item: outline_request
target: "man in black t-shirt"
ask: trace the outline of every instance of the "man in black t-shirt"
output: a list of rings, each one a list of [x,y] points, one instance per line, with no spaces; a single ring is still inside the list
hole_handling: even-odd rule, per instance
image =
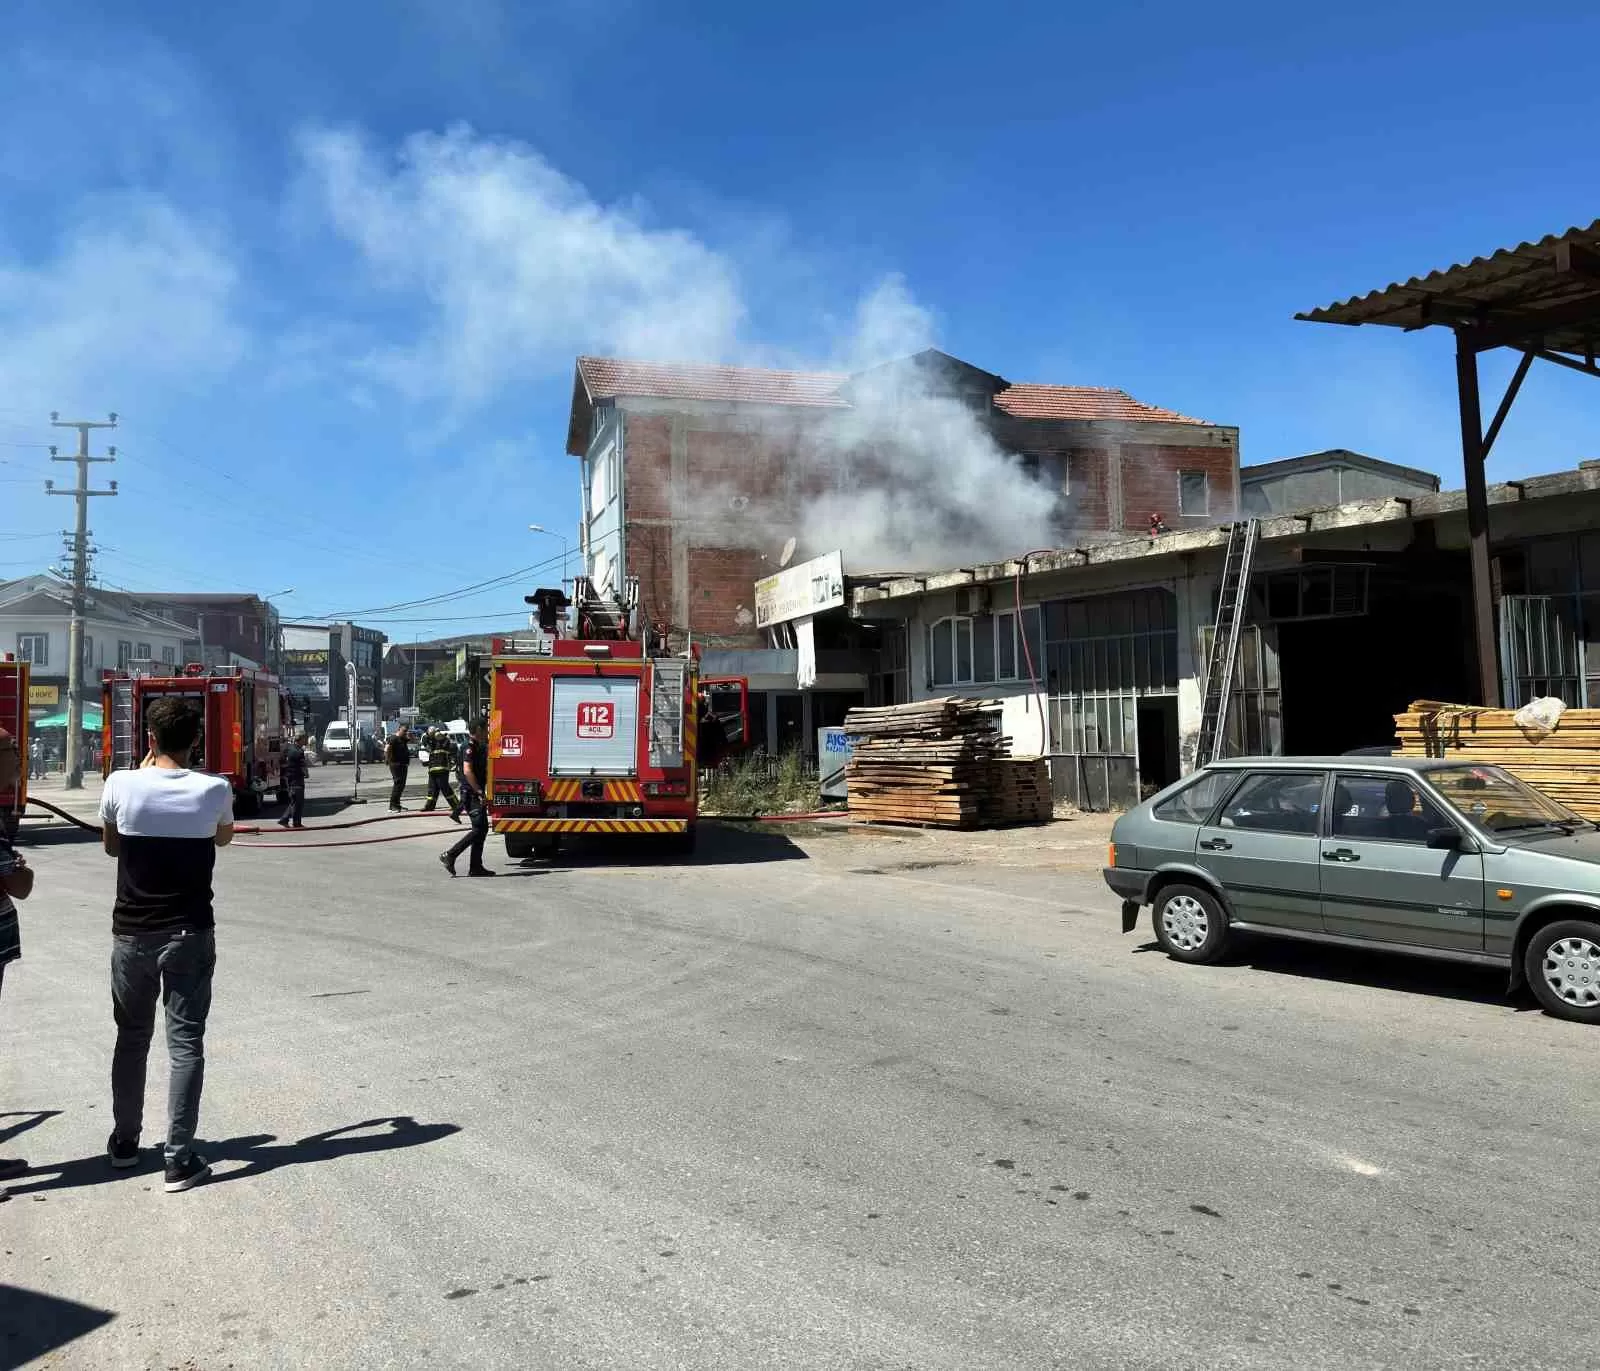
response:
[[[471,729],[471,740],[464,752],[462,763],[463,802],[470,812],[471,830],[438,858],[452,877],[456,876],[455,861],[463,851],[471,850],[468,876],[487,877],[497,874],[483,865],[483,850],[488,833],[487,792],[488,751],[486,729],[482,723],[475,723]]]
[[[182,697],[167,695],[153,700],[145,714],[150,749],[139,768],[114,771],[104,784],[100,808],[104,850],[117,859],[117,887],[112,919],[112,998],[117,1037],[112,1063],[113,1131],[107,1141],[107,1158],[115,1169],[139,1165],[147,1064],[158,1004],[163,1008],[170,1068],[164,1187],[168,1193],[188,1190],[211,1174],[205,1158],[193,1150],[204,1076],[204,1038],[216,961],[212,880],[217,850],[233,838],[232,792],[228,780],[186,766],[200,729],[200,711]]]
[[[403,723],[388,739],[385,746],[385,757],[393,781],[389,806],[390,812],[400,812],[404,809],[401,801],[406,785],[410,756],[408,729]]]

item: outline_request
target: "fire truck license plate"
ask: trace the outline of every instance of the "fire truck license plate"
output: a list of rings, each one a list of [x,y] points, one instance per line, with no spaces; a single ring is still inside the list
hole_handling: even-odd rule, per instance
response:
[[[608,739],[614,736],[615,728],[615,705],[611,701],[579,703],[577,714],[577,737],[588,739]]]

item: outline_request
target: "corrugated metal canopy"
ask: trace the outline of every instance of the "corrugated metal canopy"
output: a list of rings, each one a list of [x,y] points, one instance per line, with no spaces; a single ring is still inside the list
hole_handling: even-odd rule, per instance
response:
[[[1464,332],[1476,351],[1505,346],[1579,356],[1592,366],[1600,334],[1600,222],[1508,248],[1294,316],[1301,320],[1351,325],[1382,324],[1411,330],[1438,324]]]

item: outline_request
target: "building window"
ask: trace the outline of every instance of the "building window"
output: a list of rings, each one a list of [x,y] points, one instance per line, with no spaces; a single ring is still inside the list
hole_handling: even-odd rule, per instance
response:
[[[1015,610],[992,615],[946,617],[932,624],[927,635],[928,664],[927,680],[934,687],[1026,681],[1030,679],[1027,663],[1030,655],[1036,672],[1042,659],[1041,616],[1037,605],[1023,608],[1020,621]]]
[[[152,659],[152,652],[150,644],[141,642],[137,644],[135,656],[140,661]]]
[[[17,639],[19,659],[38,667],[48,666],[48,634],[19,634]]]
[[[1178,475],[1178,507],[1180,515],[1186,517],[1205,516],[1209,514],[1209,487],[1207,475],[1203,472],[1181,471]]]
[[[170,646],[163,646],[161,650],[161,659],[164,664],[171,665],[176,665],[176,656],[175,649]]]
[[[126,640],[119,640],[117,647],[117,666],[119,670],[124,670],[128,667],[133,651],[133,644]]]

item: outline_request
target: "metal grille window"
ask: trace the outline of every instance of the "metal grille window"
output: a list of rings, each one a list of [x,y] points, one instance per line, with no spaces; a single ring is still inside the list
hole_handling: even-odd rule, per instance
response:
[[[1600,533],[1538,539],[1505,550],[1500,557],[1504,586],[1530,592],[1504,595],[1500,603],[1501,662],[1506,681],[1509,706],[1517,707],[1541,696],[1557,696],[1570,706],[1600,707]]]
[[[176,658],[175,649],[170,646],[164,646],[161,650],[161,659],[164,664],[173,665],[176,663]]]
[[[37,667],[48,666],[48,634],[38,634],[19,634],[17,639],[18,649],[18,658]]]
[[[1269,756],[1282,754],[1281,680],[1279,670],[1276,629],[1270,625],[1249,625],[1241,627],[1239,652],[1226,722],[1224,756]],[[1214,628],[1208,625],[1200,630],[1199,661],[1208,660]]]
[[[1286,571],[1268,573],[1253,578],[1253,590],[1257,603],[1266,612],[1251,615],[1270,622],[1359,616],[1367,612],[1370,567],[1359,563],[1308,566]]]
[[[1136,702],[1140,696],[1176,694],[1178,674],[1175,599],[1168,590],[1156,588],[1079,600],[1054,602],[1045,607],[1045,659],[1051,709],[1052,747],[1058,752],[1137,754]]]
[[[117,665],[119,670],[126,670],[133,653],[133,644],[127,640],[119,640],[117,646]]]

